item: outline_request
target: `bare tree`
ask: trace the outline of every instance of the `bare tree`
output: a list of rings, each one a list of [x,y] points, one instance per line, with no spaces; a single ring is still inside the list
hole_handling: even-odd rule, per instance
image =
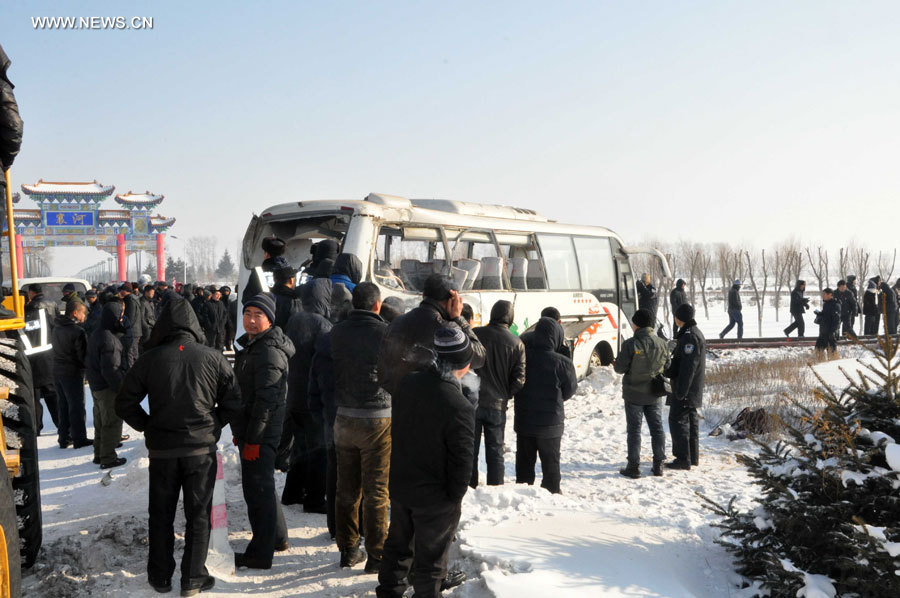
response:
[[[706,289],[709,277],[711,273],[713,261],[713,257],[709,249],[703,246],[698,246],[697,254],[698,268],[698,273],[700,281],[700,290],[706,319],[709,319],[708,301],[707,300]]]
[[[860,292],[864,292],[864,287],[862,283],[867,279],[870,259],[871,255],[864,247],[852,244],[849,250],[851,253],[852,266],[860,283]]]
[[[723,297],[725,300],[725,308],[727,311],[727,297],[728,291],[732,285],[733,281],[742,277],[744,270],[742,255],[742,251],[734,249],[727,244],[721,243],[716,246],[715,251],[718,271],[722,284]]]
[[[884,253],[880,251],[879,252],[877,263],[877,270],[885,282],[889,281],[893,274],[896,264],[897,249],[894,249],[892,254]]]
[[[821,247],[817,248],[816,256],[814,257],[810,247],[806,247],[806,252],[813,274],[817,280],[818,286],[820,292],[827,286],[828,276],[828,252]]]
[[[850,272],[851,252],[849,247],[839,249],[839,272],[838,274],[840,278],[845,279]]]
[[[786,286],[790,289],[790,274],[789,272],[792,261],[792,256],[789,249],[783,245],[776,246],[774,253],[774,292],[773,303],[776,313],[776,321],[780,320],[779,312],[781,301],[781,295],[782,291]]]
[[[752,287],[757,305],[758,315],[758,335],[762,338],[762,324],[765,299],[768,284],[769,264],[766,258],[765,250],[763,248],[758,259],[752,257],[750,251],[745,251],[744,255],[747,271]],[[761,274],[762,287],[761,291],[757,282],[756,275],[757,272]]]

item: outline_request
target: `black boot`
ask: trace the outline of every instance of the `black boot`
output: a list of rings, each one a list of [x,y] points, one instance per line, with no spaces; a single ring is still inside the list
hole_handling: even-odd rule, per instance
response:
[[[460,570],[452,570],[447,573],[446,577],[442,580],[440,590],[445,591],[462,584],[467,579],[466,573]]]
[[[634,479],[637,479],[641,477],[641,475],[639,467],[639,463],[635,461],[628,461],[626,467],[619,470],[619,473],[624,476]]]
[[[664,461],[661,459],[653,461],[652,472],[653,476],[663,476],[663,465]]]
[[[690,462],[683,459],[677,458],[671,462],[665,463],[665,467],[669,469],[680,470],[690,470],[691,466]]]
[[[340,551],[340,568],[350,568],[366,559],[366,554],[360,549],[358,544],[348,549],[344,549]]]

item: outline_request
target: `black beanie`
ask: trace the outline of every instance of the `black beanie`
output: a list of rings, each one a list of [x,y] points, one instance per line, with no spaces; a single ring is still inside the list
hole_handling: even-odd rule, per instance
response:
[[[274,324],[276,307],[274,299],[270,293],[259,293],[243,303],[244,310],[251,306],[256,307],[264,312],[270,323]]]
[[[695,310],[693,306],[687,303],[684,303],[677,308],[674,313],[674,317],[680,321],[685,323],[694,320],[695,314]]]
[[[443,301],[451,298],[451,291],[460,291],[457,283],[450,277],[446,275],[437,273],[433,273],[426,278],[423,287],[423,295],[428,298],[438,301]]]
[[[632,321],[636,327],[643,328],[652,326],[653,318],[649,311],[645,309],[639,309],[633,314]]]
[[[470,363],[473,353],[468,336],[459,328],[453,326],[438,328],[434,335],[434,348],[439,360],[448,364],[455,369],[462,369]]]

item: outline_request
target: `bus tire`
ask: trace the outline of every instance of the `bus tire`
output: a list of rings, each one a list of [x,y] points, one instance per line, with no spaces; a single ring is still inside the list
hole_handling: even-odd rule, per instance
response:
[[[607,366],[611,365],[614,360],[614,353],[611,346],[608,342],[604,341],[597,344],[593,350],[589,362],[587,375],[589,375],[601,367]]]
[[[19,538],[13,490],[8,471],[4,466],[0,475],[0,596],[9,596],[13,598],[19,598],[21,594],[21,554],[19,548]]]
[[[31,567],[35,562],[42,543],[42,527],[37,438],[31,366],[20,341],[16,339],[0,339],[0,386],[10,387],[9,400],[0,405],[7,447],[19,450],[20,458],[19,474],[11,480],[15,501],[22,566]]]

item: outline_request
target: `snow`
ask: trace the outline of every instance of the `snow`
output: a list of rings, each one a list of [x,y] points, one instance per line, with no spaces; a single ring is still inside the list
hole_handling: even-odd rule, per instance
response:
[[[885,447],[885,452],[888,464],[893,471],[900,472],[900,445],[896,444],[890,444]]]
[[[797,568],[787,559],[780,559],[782,566],[786,571],[791,572],[802,573],[804,580],[804,587],[799,590],[796,594],[798,598],[833,598],[836,594],[836,590],[832,582],[827,576],[807,573]]]
[[[605,367],[581,383],[575,397],[566,406],[566,426],[562,446],[562,495],[551,495],[542,488],[514,484],[515,434],[510,413],[506,436],[506,486],[481,486],[467,493],[450,566],[466,571],[469,581],[444,595],[453,598],[508,598],[560,596],[754,596],[752,587],[742,590],[730,555],[717,543],[719,517],[705,507],[699,493],[724,506],[733,496],[738,509],[753,509],[757,489],[736,455],[757,451],[753,442],[708,436],[712,423],[701,421],[701,466],[688,472],[667,470],[664,477],[650,477],[651,443],[645,425],[642,440],[642,479],[634,480],[618,475],[626,456],[626,430],[620,377]],[[129,461],[106,476],[91,461],[91,449],[59,449],[49,415],[45,412],[45,432],[39,439],[44,527],[44,551],[24,582],[28,595],[67,596],[153,596],[146,579],[147,455],[141,434],[124,427],[131,437],[118,452]],[[377,578],[362,573],[361,565],[353,570],[338,569],[338,551],[326,532],[324,515],[303,513],[297,506],[284,507],[290,538],[291,550],[277,554],[272,571],[232,571],[227,563],[213,570],[218,580],[210,598],[246,593],[270,596],[373,596]],[[223,455],[229,538],[233,550],[241,551],[249,538],[249,527],[242,495],[238,455],[226,428],[219,447]],[[853,370],[854,359],[816,365],[829,384],[839,384],[844,379],[835,363]],[[806,597],[827,596],[827,581],[809,575]],[[184,519],[180,512],[176,519],[176,561],[181,561]],[[724,351],[722,359],[747,359],[747,353]],[[278,493],[284,484],[284,474],[276,473]],[[481,480],[486,471],[481,450]],[[770,524],[762,513],[759,525]],[[91,420],[90,393],[86,413]],[[796,349],[774,350],[775,355]]]

